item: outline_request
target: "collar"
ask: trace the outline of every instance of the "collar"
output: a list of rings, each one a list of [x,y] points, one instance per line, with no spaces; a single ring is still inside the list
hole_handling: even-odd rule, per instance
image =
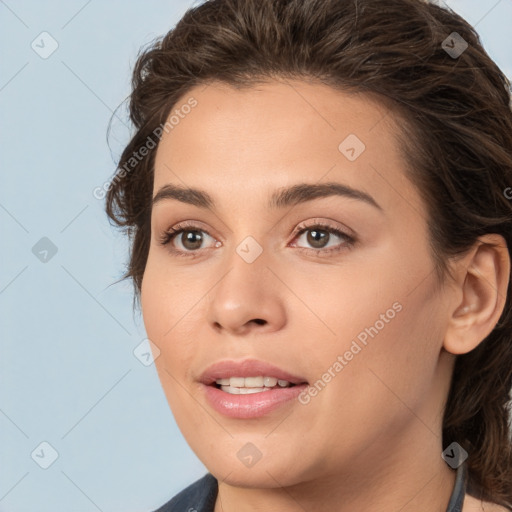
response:
[[[466,491],[467,467],[466,459],[457,469],[456,478],[453,490],[448,505],[446,512],[462,512],[462,508]]]

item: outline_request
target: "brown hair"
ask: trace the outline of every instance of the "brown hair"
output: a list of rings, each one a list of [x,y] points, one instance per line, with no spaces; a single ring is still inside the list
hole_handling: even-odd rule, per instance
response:
[[[129,115],[137,131],[122,153],[117,172],[106,197],[106,214],[128,233],[131,243],[129,266],[123,278],[132,277],[138,299],[149,249],[153,167],[156,147],[127,171],[126,165],[168,117],[173,107],[192,87],[218,80],[241,88],[274,78],[294,78],[314,80],[345,91],[356,91],[378,96],[403,122],[398,136],[410,177],[427,206],[431,248],[438,278],[449,276],[448,259],[464,253],[485,233],[502,234],[510,251],[512,247],[512,123],[509,81],[482,47],[478,34],[466,21],[452,11],[421,0],[211,0],[187,11],[174,29],[140,53],[134,69]],[[469,494],[512,507],[512,454],[508,408],[512,383],[512,324],[511,285],[509,281],[505,309],[492,333],[473,351],[457,357],[443,420],[443,449],[456,440],[468,453]],[[446,37],[455,32],[469,45],[461,55],[449,55],[448,49],[456,44]]]

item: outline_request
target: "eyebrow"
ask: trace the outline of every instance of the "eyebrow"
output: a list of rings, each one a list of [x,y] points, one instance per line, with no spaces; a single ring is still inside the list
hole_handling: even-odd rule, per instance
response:
[[[337,182],[327,182],[319,184],[300,183],[286,188],[282,188],[273,193],[271,197],[268,205],[270,209],[282,208],[292,206],[319,198],[335,196],[340,196],[361,201],[366,203],[382,211],[382,207],[377,203],[373,197],[365,192]],[[172,199],[201,208],[208,209],[215,209],[215,201],[206,191],[195,188],[190,188],[172,184],[165,184],[152,199],[152,206],[165,199]]]

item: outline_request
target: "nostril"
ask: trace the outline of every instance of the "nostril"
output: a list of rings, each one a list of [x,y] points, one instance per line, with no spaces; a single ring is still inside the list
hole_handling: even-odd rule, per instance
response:
[[[262,319],[254,319],[253,321],[259,325],[262,325],[266,323],[266,321]]]

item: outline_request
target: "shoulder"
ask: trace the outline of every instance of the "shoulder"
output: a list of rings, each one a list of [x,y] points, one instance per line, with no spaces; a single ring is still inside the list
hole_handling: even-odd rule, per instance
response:
[[[485,501],[480,500],[466,493],[464,500],[462,512],[510,512],[510,509],[500,505],[491,502]]]
[[[153,512],[184,512],[189,511],[202,512],[213,512],[215,502],[217,495],[217,481],[211,473],[208,473],[181,491],[170,500]]]

